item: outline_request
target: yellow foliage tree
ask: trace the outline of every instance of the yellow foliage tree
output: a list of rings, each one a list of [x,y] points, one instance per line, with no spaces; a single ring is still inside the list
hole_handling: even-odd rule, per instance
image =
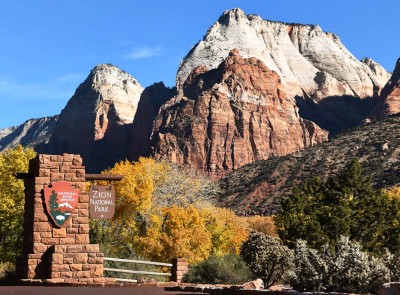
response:
[[[248,234],[246,220],[238,216],[231,210],[225,208],[221,208],[210,206],[202,210],[202,214],[206,223],[206,227],[211,236],[212,243],[211,254],[216,255],[221,255],[233,253],[239,254],[241,245],[247,238]]]
[[[396,186],[389,189],[386,189],[385,192],[390,200],[395,199],[400,199],[400,186]]]
[[[118,197],[116,201],[116,219],[121,215],[137,211],[144,212],[150,209],[152,204],[152,197],[156,180],[149,172],[149,166],[158,164],[155,162],[145,158],[140,158],[138,163],[132,163],[126,160],[115,164],[113,168],[104,172],[104,174],[120,174],[125,176],[120,182],[116,182],[115,187],[116,194]]]
[[[29,160],[33,158],[36,154],[32,148],[23,148],[20,144],[16,148],[7,150],[0,154],[0,241],[0,261],[13,261],[18,252],[21,248],[22,244],[23,219],[24,205],[24,182],[15,178],[14,174],[20,172],[27,172],[28,168]]]
[[[163,261],[179,257],[185,257],[191,263],[199,262],[205,259],[210,255],[211,243],[211,239],[210,234],[207,230],[205,224],[204,219],[199,210],[191,206],[185,208],[174,205],[162,209],[162,216],[153,216],[152,224],[146,236],[140,237],[136,240],[137,249],[141,254],[154,260]]]
[[[254,231],[261,232],[269,236],[278,237],[277,229],[275,225],[274,216],[264,216],[254,215],[256,216],[241,217],[246,224],[247,224],[247,228],[249,232]]]
[[[166,261],[178,257],[185,257],[192,263],[196,263],[206,259],[210,255],[222,255],[232,253],[239,253],[241,245],[252,229],[276,235],[272,218],[268,217],[253,218],[239,217],[231,210],[223,208],[218,208],[212,205],[212,200],[217,188],[213,181],[197,174],[191,170],[184,169],[165,161],[159,161],[149,158],[140,158],[138,162],[123,161],[103,173],[124,175],[123,180],[115,184],[117,199],[116,217],[110,221],[96,221],[92,222],[93,241],[104,245],[102,250],[111,255],[120,256],[137,256],[158,261]],[[111,247],[104,246],[112,243]]]

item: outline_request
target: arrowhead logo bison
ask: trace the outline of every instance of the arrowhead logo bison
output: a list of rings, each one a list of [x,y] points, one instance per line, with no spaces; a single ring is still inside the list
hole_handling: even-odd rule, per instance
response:
[[[44,188],[44,195],[46,207],[48,213],[54,222],[58,227],[62,227],[70,217],[77,205],[79,196],[79,190],[72,188],[71,184],[65,181],[57,182],[52,184],[52,187],[48,187]]]

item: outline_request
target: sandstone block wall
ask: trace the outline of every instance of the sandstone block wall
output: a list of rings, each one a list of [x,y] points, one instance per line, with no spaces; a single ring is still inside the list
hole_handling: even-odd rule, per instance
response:
[[[97,283],[104,282],[103,275],[103,254],[99,250],[99,245],[89,244],[89,196],[85,189],[85,168],[79,155],[66,154],[58,156],[50,155],[39,155],[30,161],[29,176],[25,181],[24,241],[23,246],[23,253],[18,262],[17,269],[20,279],[40,279],[55,282],[77,283],[81,282],[90,283]],[[76,189],[80,189],[79,200],[76,208],[64,226],[60,228],[56,226],[46,212],[43,193],[44,188],[52,183],[52,182],[67,181]]]
[[[178,283],[181,283],[184,275],[188,272],[188,261],[184,258],[176,258],[178,259],[173,259],[172,263],[173,265],[171,270],[171,274],[172,274],[171,280]]]

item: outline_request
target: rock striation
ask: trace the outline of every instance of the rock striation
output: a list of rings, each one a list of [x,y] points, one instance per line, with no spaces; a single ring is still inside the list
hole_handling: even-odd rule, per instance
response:
[[[46,117],[38,119],[31,119],[18,126],[15,126],[3,129],[0,130],[0,151],[3,151],[7,149],[16,147],[19,143],[20,144],[25,147],[37,148],[39,146],[47,143],[50,138],[58,118],[58,116],[51,117]]]
[[[180,89],[193,69],[199,66],[205,66],[209,69],[216,68],[225,58],[231,49],[236,48],[245,58],[254,57],[264,62],[268,68],[276,72],[281,78],[288,95],[293,96],[306,96],[318,101],[325,97],[349,95],[361,98],[377,96],[390,77],[383,67],[369,59],[357,60],[345,47],[336,35],[323,31],[319,26],[311,25],[292,24],[263,20],[257,15],[246,15],[241,9],[234,9],[225,12],[212,26],[206,34],[203,40],[196,44],[183,60],[178,70],[177,77],[177,85]]]
[[[400,112],[400,59],[398,59],[396,65],[395,69],[390,79],[382,90],[380,99],[377,105],[376,112],[378,117],[383,117],[388,115],[392,115]]]
[[[132,123],[143,88],[131,75],[110,64],[103,64],[95,67],[84,82],[76,89],[75,93],[62,111],[53,133],[46,148],[46,152],[54,154],[72,153],[82,155],[84,163],[88,171],[98,170],[114,163],[125,156],[123,148],[128,138],[129,127]]]
[[[307,120],[300,118],[294,99],[286,94],[279,76],[268,68],[263,62],[255,58],[243,58],[237,50],[232,50],[229,55],[216,69],[209,70],[202,65],[194,69],[183,84],[181,92],[162,106],[159,114],[155,120],[152,139],[155,155],[174,162],[188,164],[199,169],[217,173],[221,173],[238,168],[248,163],[273,156],[286,155],[327,139],[327,132],[321,129],[315,124]]]

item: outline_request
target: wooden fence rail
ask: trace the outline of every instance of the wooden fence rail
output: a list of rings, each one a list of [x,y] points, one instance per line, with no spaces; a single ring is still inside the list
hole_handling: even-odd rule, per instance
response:
[[[138,260],[134,260],[115,258],[104,257],[104,261],[122,262],[126,263],[141,264],[159,266],[173,267],[173,264],[160,262],[155,262]],[[105,266],[104,271],[116,272],[120,273],[139,274],[147,275],[166,276],[172,276],[171,272],[167,273],[157,272],[144,271],[132,270],[125,269],[111,268],[106,268]],[[136,282],[138,281],[136,280],[117,278],[115,278],[116,281],[131,282],[137,283]]]

